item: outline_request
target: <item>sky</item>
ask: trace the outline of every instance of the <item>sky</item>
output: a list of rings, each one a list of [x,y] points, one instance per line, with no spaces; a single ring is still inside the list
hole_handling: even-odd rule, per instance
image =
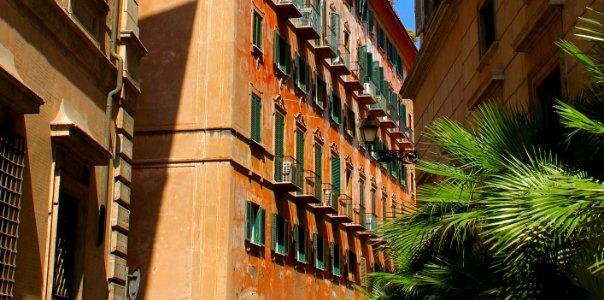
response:
[[[406,29],[410,29],[415,31],[415,25],[414,4],[415,0],[397,0],[394,6],[395,10],[401,19]]]

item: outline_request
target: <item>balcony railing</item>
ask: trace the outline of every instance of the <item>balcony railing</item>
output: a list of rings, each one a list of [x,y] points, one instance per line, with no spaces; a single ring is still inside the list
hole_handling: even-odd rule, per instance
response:
[[[360,203],[356,203],[358,204],[354,204],[353,213],[353,219],[351,223],[347,224],[345,224],[348,230],[353,230],[362,232],[366,230],[366,208]]]
[[[330,59],[336,56],[337,44],[336,36],[330,33],[328,34],[323,34],[317,39],[313,41],[312,45],[315,50],[315,57],[318,59]]]
[[[338,200],[339,194],[336,193],[332,185],[328,183],[322,183],[321,188],[320,203],[313,206],[316,213],[332,214],[338,212],[339,205],[338,204]]]
[[[281,157],[275,157],[275,184],[275,189],[283,191],[296,191],[301,190],[303,183],[303,172],[301,163],[294,158],[290,156],[285,156]]]
[[[378,228],[379,220],[378,222],[378,217],[373,213],[369,213],[366,217],[366,225],[367,231],[376,232]]]
[[[369,80],[368,82],[363,82],[363,89],[358,92],[357,95],[357,100],[359,104],[366,105],[374,104],[376,102],[378,91],[377,92],[377,87],[373,81]]]
[[[370,105],[370,109],[369,114],[374,117],[382,117],[386,116],[387,107],[387,103],[385,97],[379,93],[376,93],[375,99],[375,103]]]
[[[363,82],[365,74],[364,67],[357,61],[351,61],[350,66],[350,70],[351,74],[344,77],[344,83],[346,88],[350,90],[362,91],[364,89]]]
[[[343,75],[351,75],[350,66],[350,49],[343,44],[338,46],[335,57],[331,59],[330,67],[330,71],[332,75],[338,76]]]
[[[333,222],[348,223],[353,221],[353,213],[352,198],[345,194],[343,194],[338,197],[337,212],[330,216]]]
[[[277,12],[280,17],[287,18],[298,18],[302,16],[301,11],[304,5],[302,0],[274,0],[275,5]]]
[[[314,172],[310,170],[304,170],[304,180],[303,189],[295,194],[295,199],[308,203],[317,203],[321,202],[322,192],[322,181],[321,177]]]
[[[297,19],[296,26],[298,37],[304,40],[311,40],[320,38],[321,29],[321,25],[320,16],[318,12],[312,4],[308,3],[303,6],[301,11],[302,16]]]

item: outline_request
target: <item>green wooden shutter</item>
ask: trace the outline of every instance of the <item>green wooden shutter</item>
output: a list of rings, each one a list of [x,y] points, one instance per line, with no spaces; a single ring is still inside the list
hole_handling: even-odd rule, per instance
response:
[[[365,182],[364,180],[360,180],[359,186],[360,194],[360,204],[364,206],[365,206],[365,193],[364,195],[365,189]]]
[[[341,40],[340,27],[340,16],[337,12],[332,12],[330,15],[330,20],[332,36],[332,42],[335,46],[339,45]]]
[[[379,69],[380,71],[379,61],[373,61],[372,64],[372,74],[373,82],[376,86],[377,91],[375,92],[381,93],[381,87],[380,78],[379,73],[380,75]]]
[[[314,233],[313,236],[313,242],[312,246],[314,257],[314,264],[315,268],[319,268],[318,251],[318,238],[316,233]]]
[[[295,224],[293,227],[293,236],[294,252],[294,256],[295,260],[299,260],[299,225]]]
[[[273,62],[275,66],[279,66],[280,64],[280,42],[279,35],[277,31],[275,31],[274,34],[273,54]]]
[[[271,248],[272,250],[277,252],[278,229],[278,223],[277,216],[276,214],[272,214],[271,231]]]
[[[283,162],[284,150],[284,118],[281,114],[277,113],[275,116],[275,180],[280,181],[282,180],[283,170],[282,166]]]
[[[341,173],[340,166],[340,157],[334,154],[331,159],[331,174],[332,184],[334,189],[334,193],[337,195],[341,194],[340,193],[340,171]]]
[[[402,103],[400,103],[399,106],[399,127],[401,132],[404,132],[407,126],[406,121],[407,117],[406,106]]]
[[[321,146],[317,144],[316,146],[315,144],[315,172],[319,178],[320,180],[322,177],[322,151]]]
[[[368,10],[368,28],[369,34],[373,35],[375,34],[374,25],[375,23],[374,18],[374,14],[372,10]]]
[[[285,72],[287,76],[291,75],[291,46],[286,41],[285,46],[285,62],[284,60],[285,66]]]
[[[265,230],[265,213],[266,213],[265,209],[259,208],[260,221],[259,224],[260,238],[260,242],[259,240],[260,245],[264,246],[265,244],[266,235]]]
[[[362,0],[362,12],[361,16],[362,22],[367,23],[368,23],[368,1],[370,0]]]
[[[261,142],[262,117],[262,108],[261,99],[256,95],[252,93],[251,123],[252,131],[251,135],[251,139],[259,143]]]
[[[287,255],[289,254],[289,234],[290,226],[289,221],[285,220],[284,221],[284,225],[283,236],[284,246],[283,244],[284,250],[284,254]]]
[[[402,176],[403,180],[402,184],[405,185],[407,184],[407,169],[406,165],[403,165],[403,172]]]
[[[371,82],[369,81],[375,82],[373,76],[373,53],[369,52],[366,53],[365,66],[365,70],[366,74],[365,77],[364,82]]]
[[[294,63],[295,63],[295,70],[294,81],[297,87],[301,88],[301,75],[300,62],[300,58],[297,53],[296,56]]]
[[[251,241],[252,233],[252,229],[253,223],[252,219],[253,209],[251,202],[247,201],[245,203],[245,240],[247,241]]]
[[[304,168],[304,145],[305,143],[304,134],[301,130],[297,130],[296,133],[296,157],[297,159],[300,163],[303,168]]]
[[[326,253],[328,248],[327,245],[327,239],[323,237],[322,240],[322,250],[323,268],[326,268],[327,266],[327,255]]]
[[[371,211],[373,215],[377,215],[377,206],[376,201],[377,203],[376,196],[376,190],[374,189],[372,189],[371,194],[371,207],[372,211]]]

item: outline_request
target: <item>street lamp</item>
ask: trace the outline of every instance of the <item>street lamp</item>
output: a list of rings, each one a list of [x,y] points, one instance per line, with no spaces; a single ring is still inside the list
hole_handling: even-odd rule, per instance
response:
[[[367,148],[369,152],[377,154],[378,160],[380,162],[389,162],[393,160],[393,159],[397,159],[401,161],[405,164],[414,164],[417,157],[417,151],[413,149],[414,150],[391,150],[385,149],[381,150],[375,149],[375,144],[377,137],[377,133],[379,128],[378,124],[374,118],[367,118],[363,120],[361,127],[361,135],[363,140],[366,145],[371,146]]]

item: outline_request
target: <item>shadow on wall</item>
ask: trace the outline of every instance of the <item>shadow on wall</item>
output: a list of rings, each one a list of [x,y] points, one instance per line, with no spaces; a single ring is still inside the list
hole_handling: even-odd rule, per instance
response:
[[[137,105],[136,124],[140,128],[154,124],[161,117],[161,124],[175,124],[182,95],[182,90],[198,1],[194,1],[151,16],[146,16],[140,20],[141,36],[142,41],[149,51],[141,62],[142,94]],[[129,267],[141,269],[140,299],[146,298],[145,292],[152,283],[148,282],[149,267],[152,263],[154,247],[167,247],[154,239],[158,236],[158,224],[160,209],[162,205],[162,196],[169,192],[165,190],[168,179],[168,174],[165,168],[156,168],[149,172],[144,169],[137,169],[135,165],[133,173],[132,195],[128,260]],[[167,137],[158,144],[144,146],[153,148],[154,157],[168,157],[172,147],[172,139]],[[178,228],[174,228],[174,234],[178,234]],[[170,130],[173,128],[162,128],[162,130]],[[136,146],[134,156],[136,161]]]

